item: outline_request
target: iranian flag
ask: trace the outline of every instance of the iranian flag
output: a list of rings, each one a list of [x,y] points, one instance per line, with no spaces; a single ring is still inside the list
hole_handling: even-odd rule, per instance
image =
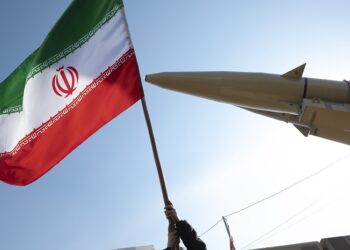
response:
[[[123,4],[121,0],[74,0],[38,49],[31,54],[13,73],[0,84],[0,180],[13,185],[27,185],[40,177],[54,166],[86,139],[101,127],[143,97],[143,92],[135,55],[130,38],[126,22]]]

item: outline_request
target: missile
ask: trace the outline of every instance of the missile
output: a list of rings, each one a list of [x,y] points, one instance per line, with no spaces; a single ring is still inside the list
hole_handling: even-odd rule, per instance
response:
[[[312,135],[317,136],[346,144],[350,144],[350,81],[336,81],[302,77],[306,64],[304,64],[282,75],[263,73],[235,72],[168,72],[146,75],[146,81],[164,88],[208,99],[231,104],[255,113],[292,124],[305,136]]]

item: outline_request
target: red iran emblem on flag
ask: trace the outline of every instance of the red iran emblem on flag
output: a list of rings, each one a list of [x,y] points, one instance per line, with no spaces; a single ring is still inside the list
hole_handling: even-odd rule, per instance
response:
[[[52,87],[56,95],[61,96],[66,94],[65,98],[69,96],[70,95],[72,95],[76,88],[75,86],[78,82],[79,80],[79,76],[78,72],[74,67],[70,66],[66,67],[62,66],[55,71],[59,72],[53,77],[52,82]]]

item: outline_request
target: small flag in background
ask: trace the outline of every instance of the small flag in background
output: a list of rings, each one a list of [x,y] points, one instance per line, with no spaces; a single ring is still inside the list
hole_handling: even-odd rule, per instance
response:
[[[40,47],[34,52],[6,79],[0,85],[0,180],[13,185],[26,185],[36,180],[48,171],[86,139],[101,127],[143,97],[142,87],[135,55],[129,35],[124,12],[123,2],[119,0],[74,0],[48,35]]]
[[[233,242],[233,238],[231,235],[230,240],[230,250],[235,250],[234,241]]]
[[[234,241],[230,231],[230,228],[228,224],[227,219],[223,216],[222,218],[225,225],[226,230],[229,238],[230,240],[230,250],[235,250]]]

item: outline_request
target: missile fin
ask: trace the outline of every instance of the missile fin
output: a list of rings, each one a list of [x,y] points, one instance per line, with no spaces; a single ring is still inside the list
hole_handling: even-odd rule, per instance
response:
[[[303,64],[292,70],[282,75],[282,77],[289,78],[297,79],[301,79],[306,65],[306,63]]]
[[[306,138],[310,133],[310,129],[306,127],[303,127],[298,125],[294,125]]]

